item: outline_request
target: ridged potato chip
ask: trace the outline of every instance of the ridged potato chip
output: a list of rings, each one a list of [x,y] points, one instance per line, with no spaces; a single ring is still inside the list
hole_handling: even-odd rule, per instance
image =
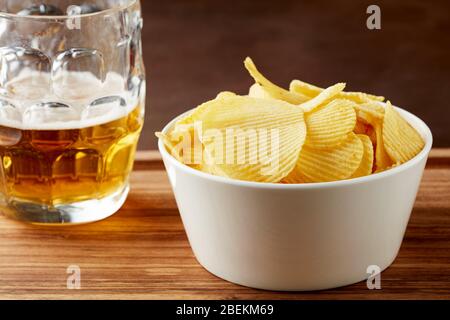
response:
[[[350,100],[351,100],[357,103],[363,103],[367,102],[376,101],[382,102],[386,99],[382,96],[378,96],[360,92],[342,92],[338,97]]]
[[[196,108],[191,112],[176,123],[174,127],[169,134],[169,139],[173,141],[180,141],[183,136],[189,133],[193,142],[195,138],[194,128],[195,122],[200,120],[202,114],[208,110],[213,102],[215,101],[237,96],[234,92],[224,91],[218,94],[214,100],[209,101],[202,104]]]
[[[209,159],[208,168],[217,174],[235,179],[262,182],[279,182],[291,172],[295,166],[306,137],[306,127],[302,110],[296,106],[280,101],[238,96],[232,96],[219,100],[215,100],[209,104],[208,111],[202,111],[197,120],[201,121],[203,125],[203,135],[202,142]],[[208,132],[212,132],[212,136],[208,136]],[[222,141],[216,141],[221,137]]]
[[[203,152],[203,162],[197,166],[197,169],[210,174],[218,176],[227,177],[229,176],[224,172],[217,166],[216,166],[214,162],[214,158],[209,149],[204,149]]]
[[[246,68],[257,84],[258,84],[273,98],[288,102],[289,103],[298,105],[310,99],[308,97],[301,94],[291,92],[276,85],[270,81],[260,73],[251,58],[247,57],[244,63]]]
[[[394,164],[390,166],[385,168],[376,170],[375,173],[378,173],[393,169],[394,168],[398,167],[401,164]]]
[[[403,163],[408,161],[414,157],[423,149],[425,144],[423,139],[419,134],[392,106],[388,101],[386,108],[383,124],[383,139],[385,148],[391,159],[396,163]]]
[[[313,98],[320,94],[324,89],[302,81],[298,80],[293,80],[290,85],[290,91],[296,93],[305,95],[311,98]],[[360,92],[342,92],[338,94],[337,98],[346,99],[351,100],[357,103],[364,103],[372,101],[379,101],[381,102],[385,100],[385,97],[377,96]]]
[[[382,106],[377,102],[366,102],[368,103],[356,104],[355,103],[355,108],[359,117],[366,120],[367,121],[371,121],[366,119],[370,118],[381,120],[384,118],[384,113],[385,111],[383,106]]]
[[[374,127],[376,135],[376,147],[375,151],[376,167],[376,171],[384,170],[387,168],[391,167],[394,163],[391,159],[386,150],[385,147],[383,136],[383,127],[382,122],[378,121],[374,123]]]
[[[357,136],[361,141],[363,143],[364,151],[362,159],[360,164],[357,170],[353,173],[352,178],[356,178],[366,176],[372,174],[373,170],[374,162],[374,150],[372,142],[368,136],[362,134],[358,134]]]
[[[360,122],[367,125],[372,125],[377,121],[371,115],[366,113],[367,112],[362,111],[358,111],[356,112],[357,118],[357,122]]]
[[[216,99],[222,99],[236,96],[236,94],[232,92],[228,91],[223,91],[225,92],[221,92],[217,95]]]
[[[359,134],[366,134],[366,133],[368,129],[369,125],[366,124],[358,120],[357,119],[354,131],[354,133]]]
[[[226,91],[219,93],[216,98],[201,105],[177,122],[167,134],[156,133],[170,153],[180,162],[207,173],[232,179],[271,183],[312,183],[336,181],[361,177],[391,169],[413,158],[424,148],[424,141],[420,135],[388,102],[386,107],[382,102],[385,98],[358,92],[345,92],[345,83],[340,83],[325,89],[297,80],[292,81],[288,91],[272,83],[260,73],[251,59],[246,58],[245,66],[256,83],[252,85],[247,96],[242,96]]]
[[[178,125],[167,135],[160,133],[156,133],[156,136],[163,140],[169,152],[177,158],[177,159],[185,164],[193,165],[197,165],[202,162],[203,152],[203,147],[200,138],[201,130],[197,128],[197,124],[192,124],[182,124]]]
[[[320,106],[333,98],[345,89],[345,84],[343,83],[339,83],[335,85],[328,88],[323,91],[317,96],[306,102],[300,105],[300,106],[306,113],[314,111],[314,110]]]
[[[288,184],[295,184],[308,183],[312,183],[315,182],[305,176],[298,170],[295,167],[294,170],[286,177],[281,181],[281,183]]]
[[[332,148],[347,139],[348,135],[354,130],[356,123],[356,115],[354,107],[355,103],[349,100],[337,99],[330,102],[326,105],[313,112],[307,114],[305,118],[308,132],[305,144],[307,146],[315,148]]]
[[[373,118],[370,114],[361,111],[357,113],[357,124],[354,132],[358,134],[364,134],[368,135],[372,142],[375,147],[379,139],[377,136],[377,132],[374,128],[378,128],[378,133],[382,132],[381,131],[381,127],[379,126],[382,120]],[[382,154],[380,158],[385,159],[387,155],[383,147],[378,151]],[[377,160],[378,165],[382,164],[387,162],[382,159],[381,162]],[[379,156],[376,157],[379,158]]]
[[[354,131],[355,134],[360,134],[367,135],[370,139],[372,143],[372,144],[376,144],[376,136],[375,131],[372,126],[373,125],[367,124],[357,119],[356,125]]]
[[[181,162],[184,162],[181,155],[180,151],[175,144],[168,136],[161,132],[156,132],[155,135],[160,139],[161,139],[165,146],[168,152],[176,159]]]
[[[358,121],[359,121],[373,128],[374,134],[371,131],[370,137],[372,141],[375,145],[375,166],[376,170],[384,170],[387,168],[391,167],[394,163],[386,151],[385,146],[383,139],[383,119],[376,118],[370,113],[363,111],[358,111],[357,114]]]
[[[249,90],[249,96],[255,98],[269,99],[273,99],[271,95],[260,85],[257,83],[256,83],[252,85]]]
[[[296,93],[305,95],[311,98],[315,97],[321,93],[324,89],[314,85],[298,80],[294,80],[292,81],[291,81],[289,90]]]
[[[211,101],[207,101],[209,102],[204,103],[196,108],[187,115],[181,119],[177,121],[172,129],[168,134],[168,137],[173,141],[179,141],[188,131],[193,137],[194,131],[194,123],[199,119],[201,114],[207,110],[211,104]]]
[[[362,141],[355,134],[351,133],[348,139],[334,149],[315,149],[304,146],[301,151],[299,159],[295,168],[300,173],[291,172],[285,180],[290,181],[294,181],[296,175],[303,176],[311,182],[328,182],[348,179],[355,173],[361,163],[364,152],[364,147]]]

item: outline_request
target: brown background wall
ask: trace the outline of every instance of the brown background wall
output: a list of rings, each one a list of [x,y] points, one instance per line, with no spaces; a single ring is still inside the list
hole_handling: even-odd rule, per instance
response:
[[[145,25],[143,34],[144,52],[148,78],[147,121],[141,145],[141,149],[153,149],[157,145],[153,133],[178,114],[214,97],[220,91],[229,90],[244,94],[252,82],[243,68],[242,61],[247,56],[251,56],[267,76],[282,85],[287,86],[291,79],[297,78],[324,86],[344,81],[352,91],[361,90],[386,96],[395,104],[403,107],[418,115],[430,125],[435,136],[435,147],[450,147],[450,0],[436,1],[407,0],[403,1],[293,1],[244,0],[238,1],[177,0],[164,1],[142,0]],[[366,28],[366,10],[369,4],[379,4],[382,12],[382,30],[371,31]]]

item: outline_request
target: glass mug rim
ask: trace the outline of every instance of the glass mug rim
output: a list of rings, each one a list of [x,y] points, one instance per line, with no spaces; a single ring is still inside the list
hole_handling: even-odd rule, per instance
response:
[[[39,20],[46,21],[65,20],[77,18],[81,19],[86,18],[98,16],[103,16],[123,11],[136,5],[140,0],[125,0],[127,3],[120,5],[102,10],[96,12],[84,14],[64,15],[21,15],[0,11],[0,19],[2,19],[29,20],[37,21]]]

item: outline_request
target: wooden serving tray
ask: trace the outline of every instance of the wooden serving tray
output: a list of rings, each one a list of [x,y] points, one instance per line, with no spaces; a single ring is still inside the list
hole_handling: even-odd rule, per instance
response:
[[[420,299],[450,299],[450,149],[434,149],[431,155],[401,250],[396,262],[381,275],[381,290],[368,290],[365,282],[338,289],[311,293],[285,293],[256,290],[228,283],[210,274],[197,263],[190,248],[159,154],[155,151],[139,153],[132,179],[132,191],[123,209],[113,217],[98,223],[73,227],[37,227],[9,220],[0,215],[0,299],[7,299]],[[81,272],[81,290],[67,289],[67,268],[72,265],[80,266]]]

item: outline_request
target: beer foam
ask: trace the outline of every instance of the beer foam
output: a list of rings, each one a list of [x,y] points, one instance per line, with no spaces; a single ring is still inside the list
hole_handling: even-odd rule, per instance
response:
[[[125,117],[137,107],[139,97],[133,96],[132,92],[126,90],[126,79],[118,73],[108,72],[103,82],[90,72],[83,72],[65,71],[52,79],[50,74],[27,69],[6,84],[7,95],[0,96],[0,102],[12,104],[22,117],[21,121],[10,117],[0,109],[0,126],[10,127],[23,130],[57,130],[80,129],[103,124]],[[92,103],[100,98],[114,97],[126,103],[109,109],[107,105],[94,116],[83,117]],[[66,119],[55,113],[54,118],[52,114],[53,110],[49,108],[44,120],[40,116],[45,112],[44,107],[34,107],[34,111],[37,116],[36,122],[30,112],[34,105],[47,104],[61,104],[70,107],[61,111],[70,111],[71,117]],[[53,79],[53,87],[51,84]]]

